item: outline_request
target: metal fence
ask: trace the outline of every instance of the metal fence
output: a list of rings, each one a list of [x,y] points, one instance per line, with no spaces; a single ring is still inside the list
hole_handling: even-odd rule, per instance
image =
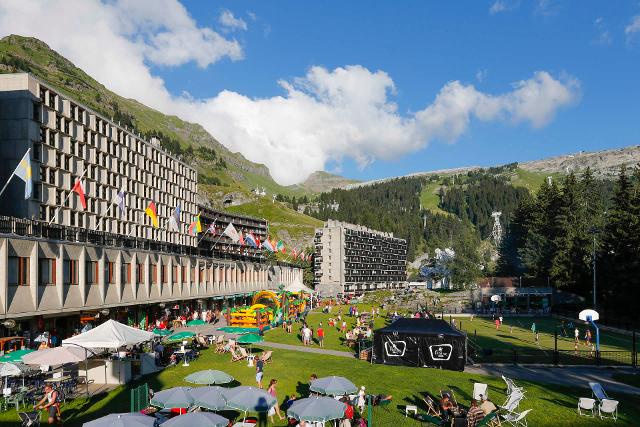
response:
[[[131,412],[139,412],[149,406],[149,389],[146,383],[131,389],[131,400],[130,404]]]

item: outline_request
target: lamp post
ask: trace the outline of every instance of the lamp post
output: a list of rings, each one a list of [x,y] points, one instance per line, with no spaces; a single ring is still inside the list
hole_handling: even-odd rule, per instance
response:
[[[596,306],[596,269],[596,236],[600,231],[596,226],[592,226],[589,231],[593,236],[593,242],[592,263],[593,285],[593,306],[595,310]]]

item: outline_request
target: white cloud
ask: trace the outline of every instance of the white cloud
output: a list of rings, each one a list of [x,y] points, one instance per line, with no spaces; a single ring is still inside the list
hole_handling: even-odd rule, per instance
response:
[[[493,15],[504,12],[507,12],[516,9],[519,5],[519,1],[515,0],[496,0],[489,9],[489,14]]]
[[[247,30],[247,25],[245,21],[239,18],[236,18],[231,11],[227,10],[223,10],[219,18],[219,23],[224,27],[229,30]]]
[[[481,83],[486,79],[488,72],[486,69],[481,69],[477,71],[475,77],[478,82]]]
[[[637,15],[632,18],[630,23],[625,27],[625,33],[629,38],[633,36],[636,33],[640,32],[640,15]]]
[[[555,15],[559,12],[560,6],[555,0],[537,0],[536,6],[534,10],[534,14],[542,16],[549,17]]]
[[[372,71],[358,65],[341,67],[331,70],[314,66],[302,77],[278,82],[282,90],[282,95],[265,98],[255,98],[230,91],[223,91],[209,99],[199,99],[186,95],[171,95],[162,80],[153,74],[147,64],[178,65],[193,61],[204,67],[223,57],[238,59],[242,52],[238,44],[219,35],[210,28],[199,28],[180,4],[167,0],[161,5],[156,0],[147,9],[132,0],[104,4],[96,0],[76,1],[44,1],[38,2],[0,2],[0,35],[15,33],[38,37],[109,87],[124,96],[134,98],[161,111],[201,124],[232,151],[238,151],[251,160],[267,164],[278,183],[289,184],[302,181],[311,173],[333,163],[338,168],[342,159],[351,158],[364,168],[376,159],[391,160],[421,149],[434,140],[454,141],[467,131],[472,120],[505,122],[514,124],[525,123],[534,128],[542,127],[553,119],[558,110],[571,104],[579,98],[579,83],[571,77],[554,77],[545,71],[535,72],[531,78],[516,83],[505,93],[496,95],[480,92],[473,85],[455,81],[446,83],[431,103],[418,112],[400,112],[395,102],[395,83],[385,71]]]
[[[613,43],[613,38],[607,26],[605,21],[603,17],[598,17],[594,22],[594,26],[597,32],[597,37],[594,41],[595,44],[602,45],[609,45]]]

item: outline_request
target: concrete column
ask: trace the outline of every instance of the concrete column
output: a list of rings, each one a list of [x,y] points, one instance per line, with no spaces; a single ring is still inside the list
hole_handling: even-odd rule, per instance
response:
[[[30,261],[29,265],[30,273],[29,271],[30,283],[29,283],[33,304],[37,308],[39,303],[38,298],[38,285],[39,281],[38,274],[38,243],[34,242],[30,256]]]
[[[118,302],[122,302],[122,273],[121,275],[122,269],[122,251],[118,251],[118,254],[114,265],[115,283],[118,300]]]
[[[142,299],[148,300],[150,296],[151,283],[150,278],[150,268],[151,270],[150,260],[148,254],[144,254],[144,267],[143,269],[144,273],[143,282],[144,298]]]
[[[57,247],[58,251],[58,255],[55,260],[56,266],[56,276],[55,281],[56,291],[59,301],[59,307],[63,307],[64,289],[64,279],[63,275],[64,261],[64,245],[59,243]],[[0,277],[0,283],[2,283],[2,279]]]
[[[138,299],[138,290],[137,273],[136,275],[137,268],[138,258],[136,253],[134,252],[131,257],[131,269],[130,286],[132,287],[132,291],[133,299],[137,301]]]
[[[104,270],[105,268],[105,256],[104,250],[101,250],[101,254],[98,263],[98,275],[97,280],[99,293],[101,302],[104,303],[106,296],[106,287]]]
[[[84,246],[80,252],[80,255],[78,261],[78,287],[80,294],[81,302],[82,306],[86,306],[86,251]]]

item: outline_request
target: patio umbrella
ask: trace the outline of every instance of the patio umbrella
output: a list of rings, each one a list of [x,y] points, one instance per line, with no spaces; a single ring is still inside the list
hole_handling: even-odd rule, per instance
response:
[[[23,363],[31,365],[50,365],[54,366],[69,363],[76,363],[86,360],[88,355],[86,349],[79,347],[56,347],[52,348],[35,351],[23,356]]]
[[[331,376],[329,377],[320,378],[311,382],[310,386],[310,390],[315,392],[332,396],[338,396],[356,393],[358,389],[352,382],[345,378],[337,376]]]
[[[23,362],[22,357],[33,352],[34,352],[34,350],[28,349],[21,349],[6,354],[0,357],[0,362]]]
[[[192,412],[175,417],[167,421],[162,424],[163,427],[225,427],[229,425],[229,420],[217,414],[206,412]]]
[[[167,329],[162,329],[155,328],[152,332],[157,335],[162,336],[167,336],[172,334],[172,331]]]
[[[155,393],[150,401],[151,405],[161,408],[188,408],[192,406],[194,399],[190,393],[191,387],[175,387]]]
[[[105,416],[83,424],[83,427],[152,427],[155,425],[156,419],[152,417],[139,413],[120,413],[116,414],[110,414]]]
[[[196,387],[191,389],[190,393],[194,400],[193,405],[215,411],[224,410],[226,407],[226,400],[223,395],[224,388],[217,386],[206,386],[204,387]]]
[[[207,324],[206,322],[200,319],[197,319],[187,322],[187,326],[190,327],[199,326]]]
[[[195,335],[195,333],[187,331],[181,331],[183,332],[178,332],[168,336],[165,339],[169,342],[179,342],[184,340],[193,338]]]
[[[232,382],[234,378],[226,373],[218,370],[204,370],[193,373],[189,375],[184,378],[185,381],[190,383],[206,385],[220,384],[224,384]]]
[[[261,389],[249,386],[239,386],[234,388],[224,390],[222,394],[226,401],[228,408],[243,411],[245,414],[245,418],[247,412],[266,412],[272,407],[277,404],[276,398]]]
[[[287,411],[287,416],[299,420],[314,422],[322,422],[342,418],[345,412],[346,406],[345,404],[332,398],[323,396],[295,400],[292,405]]]
[[[251,345],[257,343],[262,342],[263,340],[262,336],[255,334],[247,334],[240,336],[237,341],[240,344],[249,344],[249,347],[251,351]]]
[[[34,370],[34,369],[24,364],[17,362],[4,362],[0,364],[0,377],[4,378],[12,376],[22,376],[23,384],[24,387],[24,376],[30,372]],[[6,389],[6,383],[5,386]]]

